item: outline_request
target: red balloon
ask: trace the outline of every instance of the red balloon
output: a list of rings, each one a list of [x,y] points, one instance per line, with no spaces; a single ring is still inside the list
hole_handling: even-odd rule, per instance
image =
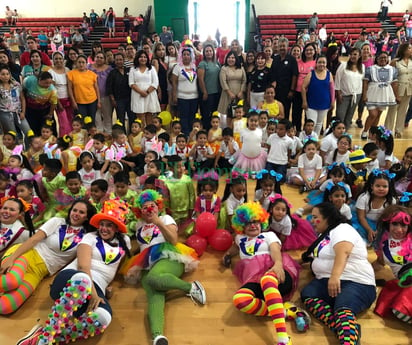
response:
[[[199,256],[201,256],[203,254],[207,247],[207,240],[199,235],[195,234],[193,235],[191,235],[186,241],[186,245],[194,249],[198,255]]]
[[[198,218],[196,220],[196,233],[205,238],[213,234],[217,227],[217,222],[215,217],[212,213],[208,212],[203,212],[205,213],[200,214]]]
[[[224,251],[228,250],[231,246],[233,242],[233,240],[232,236],[229,231],[228,231],[224,229],[217,229],[209,238],[208,236],[208,241],[212,248],[219,251]]]

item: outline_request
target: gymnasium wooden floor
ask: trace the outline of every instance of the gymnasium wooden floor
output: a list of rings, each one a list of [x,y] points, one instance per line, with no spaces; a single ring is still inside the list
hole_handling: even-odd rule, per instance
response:
[[[197,271],[184,277],[188,281],[198,279],[204,284],[207,294],[208,304],[202,307],[193,304],[190,299],[179,292],[170,292],[166,306],[166,324],[165,333],[171,345],[268,345],[277,343],[270,318],[260,318],[244,314],[235,309],[231,302],[233,294],[240,285],[229,269],[223,268],[220,264],[222,253],[209,249],[202,257]],[[103,335],[78,343],[87,345],[143,345],[152,344],[146,317],[146,296],[141,286],[126,286],[120,276],[113,283],[114,295],[110,302],[114,313],[112,323]],[[39,319],[43,323],[53,302],[48,295],[51,278],[44,280],[31,298],[15,314],[0,317],[0,345],[14,345],[19,338],[25,335]],[[357,316],[362,327],[362,345],[412,345],[412,327],[393,319],[383,319],[374,314],[373,306],[367,311]],[[307,333],[298,333],[293,322],[288,321],[287,326],[294,345],[327,345],[338,344],[337,338],[315,319]],[[402,139],[396,140],[395,155],[400,159],[407,147],[412,145],[412,129],[407,129]],[[284,186],[282,191],[296,209],[303,204],[303,198],[295,188]],[[303,287],[312,278],[308,268],[303,266],[299,287]],[[353,134],[355,144],[363,145],[359,139],[361,130],[352,128],[349,132]],[[390,279],[391,274],[388,268],[377,272],[377,278]],[[253,180],[248,186],[249,195],[253,196],[254,185]],[[291,252],[293,258],[300,259],[300,252]],[[370,250],[369,257],[371,263],[375,258],[375,254]],[[298,291],[292,300],[299,302]],[[223,191],[224,182],[222,178],[219,191]]]

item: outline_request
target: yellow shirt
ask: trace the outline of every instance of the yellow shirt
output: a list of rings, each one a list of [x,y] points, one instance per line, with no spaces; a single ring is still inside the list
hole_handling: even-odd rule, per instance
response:
[[[95,87],[95,83],[97,83],[97,75],[93,72],[88,70],[81,72],[75,69],[68,72],[67,75],[68,81],[69,79],[73,86],[73,92],[76,103],[83,104],[88,104],[92,103],[97,100],[97,95]]]

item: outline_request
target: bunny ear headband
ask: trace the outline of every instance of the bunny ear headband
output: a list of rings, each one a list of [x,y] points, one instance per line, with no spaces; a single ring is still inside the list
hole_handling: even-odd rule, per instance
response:
[[[23,162],[22,152],[23,150],[23,145],[17,145],[14,149],[13,148],[12,155],[18,156],[19,157],[21,162]]]
[[[123,152],[122,151],[118,151],[115,157],[113,149],[109,148],[107,152],[107,156],[110,161],[110,162],[114,162],[118,164],[120,166],[122,171],[124,170],[123,164],[119,161],[121,160],[123,156]]]
[[[60,159],[61,150],[57,149],[58,145],[56,144],[50,146],[47,142],[44,147],[44,152],[50,160],[51,159]]]

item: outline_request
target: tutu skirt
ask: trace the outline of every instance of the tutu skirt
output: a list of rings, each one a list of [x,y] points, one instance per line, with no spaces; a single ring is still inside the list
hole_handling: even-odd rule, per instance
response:
[[[374,311],[377,314],[382,317],[387,317],[392,315],[392,309],[395,309],[400,312],[408,316],[412,317],[412,287],[402,288],[398,286],[398,280],[394,279],[386,283],[378,297]]]
[[[264,168],[266,163],[267,158],[267,154],[268,153],[263,150],[261,150],[260,154],[254,158],[245,156],[242,152],[238,154],[236,163],[234,164],[234,168],[236,168],[241,171],[250,175],[253,175]]]
[[[260,255],[256,255],[249,259],[245,259],[238,261],[234,269],[233,273],[238,279],[242,285],[244,285],[251,282],[255,283],[259,283],[262,277],[274,264],[269,254],[264,254]],[[282,296],[287,300],[291,297],[296,290],[299,278],[299,274],[301,267],[296,261],[291,258],[289,254],[282,252],[282,256],[283,266],[284,270],[289,273],[291,277],[293,282],[293,286],[292,290],[288,296]]]
[[[316,239],[317,237],[313,228],[309,221],[301,218],[293,214],[292,217],[297,223],[296,227],[292,228],[291,234],[288,237],[287,235],[285,241],[282,245],[282,251],[295,250],[309,247]]]
[[[310,192],[307,197],[308,199],[308,204],[314,206],[323,202],[324,200],[324,192],[320,192],[319,190],[314,190]]]
[[[185,272],[193,271],[197,266],[199,261],[195,250],[181,243],[174,245],[168,242],[162,242],[164,243],[157,244],[147,248],[138,254],[132,257],[124,263],[120,271],[120,273],[126,276],[126,280],[136,283],[142,270],[150,270],[153,265],[158,261],[162,259],[168,259],[172,261],[176,261],[185,264]]]

